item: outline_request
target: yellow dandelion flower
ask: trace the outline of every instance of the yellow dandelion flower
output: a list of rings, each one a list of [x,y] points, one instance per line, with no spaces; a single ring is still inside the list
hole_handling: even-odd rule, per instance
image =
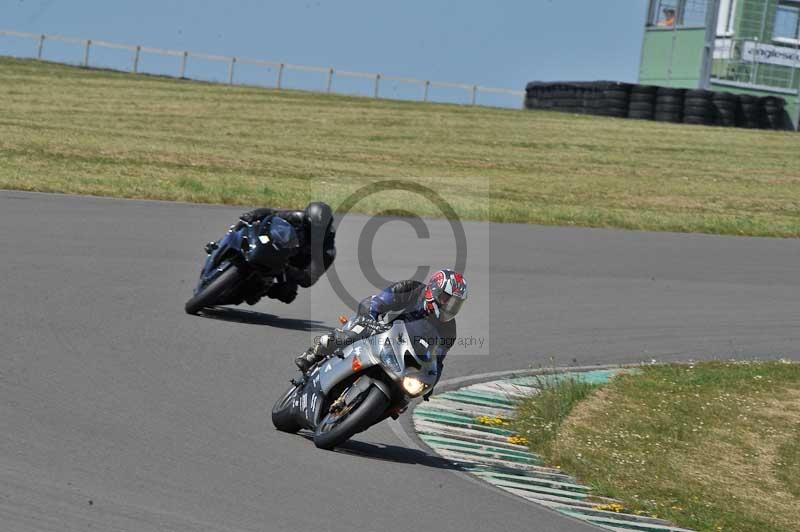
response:
[[[625,511],[624,506],[618,503],[610,503],[606,504],[593,505],[593,509],[598,510],[605,511],[609,511],[619,513]]]
[[[529,440],[525,437],[520,435],[516,435],[512,435],[507,438],[508,443],[509,443],[517,445],[527,445]]]
[[[510,425],[510,421],[504,418],[495,416],[480,416],[474,419],[480,424],[491,426],[503,426]]]

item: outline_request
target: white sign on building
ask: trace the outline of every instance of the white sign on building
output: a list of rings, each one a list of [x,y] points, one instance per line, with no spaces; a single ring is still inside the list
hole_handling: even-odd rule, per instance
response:
[[[792,67],[800,67],[800,50],[793,48],[783,47],[760,43],[753,41],[745,41],[742,53],[742,59],[746,61],[751,61],[760,63]]]

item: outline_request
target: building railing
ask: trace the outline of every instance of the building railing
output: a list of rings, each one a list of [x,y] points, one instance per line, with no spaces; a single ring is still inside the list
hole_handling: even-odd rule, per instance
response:
[[[83,55],[79,65],[89,68],[93,66],[91,52],[95,47],[131,51],[128,66],[120,65],[114,70],[125,70],[135,73],[150,73],[140,68],[143,54],[151,54],[181,58],[175,77],[186,78],[187,66],[190,59],[228,63],[226,82],[232,85],[238,84],[236,74],[236,65],[249,65],[274,69],[275,77],[273,85],[263,85],[277,89],[290,88],[302,90],[313,90],[306,87],[288,87],[285,77],[286,71],[293,71],[319,74],[323,88],[314,92],[336,93],[334,82],[337,77],[369,80],[371,84],[371,97],[376,98],[387,98],[381,95],[381,82],[394,82],[420,86],[419,94],[415,100],[427,102],[433,100],[431,90],[437,88],[455,89],[468,99],[470,105],[480,105],[504,107],[510,106],[479,102],[479,95],[490,94],[512,96],[519,103],[515,107],[522,108],[525,95],[525,91],[480,86],[476,84],[467,84],[425,80],[372,73],[338,70],[332,67],[322,67],[299,65],[280,62],[252,59],[235,56],[226,56],[157,48],[139,45],[129,45],[100,40],[84,39],[55,35],[37,34],[13,31],[0,31],[0,37],[10,37],[35,40],[36,44],[35,57],[40,60],[46,59],[46,42],[53,41],[80,45],[83,49]],[[451,103],[465,103],[456,101]]]
[[[797,93],[800,82],[800,43],[789,45],[761,42],[756,38],[725,38],[716,40],[713,58],[712,79],[716,81],[723,81],[763,88],[770,88],[789,93]]]

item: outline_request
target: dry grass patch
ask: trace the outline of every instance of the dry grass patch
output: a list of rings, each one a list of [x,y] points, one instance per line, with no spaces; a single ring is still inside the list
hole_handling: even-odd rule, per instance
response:
[[[0,58],[0,188],[249,205],[296,206],[318,198],[334,205],[360,187],[382,178],[402,178],[433,187],[451,200],[460,218],[495,221],[753,235],[800,237],[800,152],[796,133],[697,127],[541,112],[379,100],[202,83],[77,68],[48,63]],[[374,197],[357,205],[355,210],[369,214],[403,206],[402,197],[389,200]],[[442,216],[435,206],[415,198],[415,212],[427,216]]]
[[[795,532],[800,521],[800,416],[800,365],[781,363],[712,363],[692,365],[655,366],[646,368],[639,374],[620,376],[575,407],[550,445],[533,449],[595,487],[599,494],[622,499],[629,510],[646,512],[698,530]]]

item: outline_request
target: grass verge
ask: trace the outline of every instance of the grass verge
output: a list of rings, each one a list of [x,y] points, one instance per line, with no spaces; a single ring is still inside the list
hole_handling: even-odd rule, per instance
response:
[[[800,365],[777,362],[749,363],[708,362],[691,365],[663,365],[644,368],[640,373],[620,376],[576,404],[567,418],[556,416],[555,435],[540,439],[528,433],[537,431],[542,423],[529,412],[541,412],[536,396],[523,401],[516,429],[527,436],[533,451],[594,487],[598,494],[621,499],[628,510],[643,512],[670,520],[681,526],[703,531],[796,532],[800,521]]]
[[[380,178],[403,178],[431,187],[445,197],[462,219],[692,232],[800,237],[800,152],[796,133],[700,127],[553,113],[393,101],[221,85],[79,68],[34,61],[0,58],[0,188],[247,205],[298,206],[313,198],[337,205],[355,190]],[[356,212],[375,213],[414,205],[417,215],[441,216],[439,208],[411,193],[377,194],[356,204]]]
[[[562,424],[578,403],[588,397],[599,385],[586,382],[570,375],[543,375],[536,377],[536,387],[540,390],[538,394],[520,403],[517,408],[517,420],[514,424],[518,434],[524,438],[532,448],[536,449],[539,454],[548,456],[552,454],[552,447]]]

